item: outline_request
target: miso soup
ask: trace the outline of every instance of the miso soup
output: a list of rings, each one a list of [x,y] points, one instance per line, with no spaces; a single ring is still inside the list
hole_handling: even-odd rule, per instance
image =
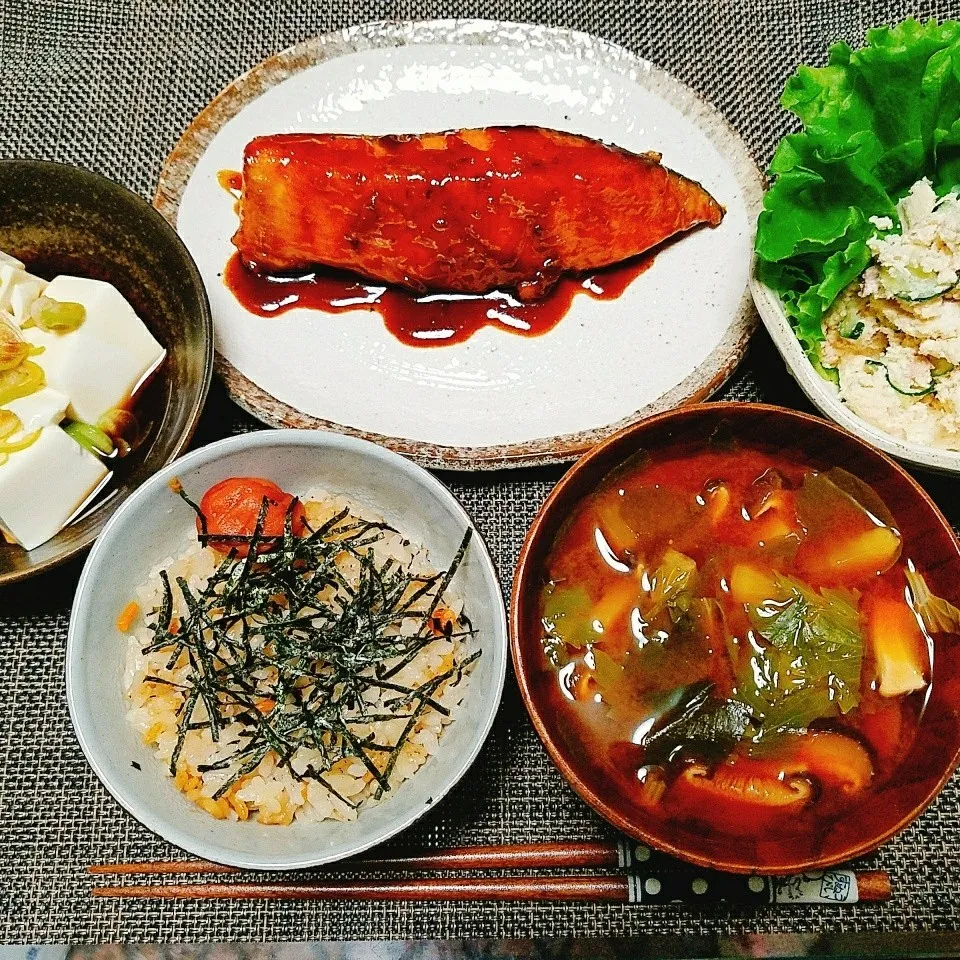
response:
[[[791,863],[791,845],[808,852],[835,822],[870,815],[877,792],[892,781],[915,736],[931,691],[935,633],[958,630],[960,610],[931,594],[891,509],[870,487],[843,469],[814,470],[801,454],[703,442],[636,457],[609,475],[574,510],[550,547],[540,607],[544,669],[551,680],[555,725],[574,755],[603,770],[610,790],[627,799],[661,834],[728,838],[763,852],[757,861]]]

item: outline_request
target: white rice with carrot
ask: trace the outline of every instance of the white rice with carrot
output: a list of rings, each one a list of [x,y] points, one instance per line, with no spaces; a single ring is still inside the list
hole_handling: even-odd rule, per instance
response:
[[[463,698],[472,661],[470,624],[450,584],[470,535],[449,569],[440,573],[427,562],[426,552],[340,496],[313,489],[303,500],[308,528],[306,535],[251,548],[252,558],[236,557],[195,540],[178,556],[167,557],[151,571],[122,620],[127,648],[124,682],[129,721],[156,753],[158,765],[190,800],[217,818],[285,825],[297,818],[304,821],[351,820],[414,774],[435,753]]]

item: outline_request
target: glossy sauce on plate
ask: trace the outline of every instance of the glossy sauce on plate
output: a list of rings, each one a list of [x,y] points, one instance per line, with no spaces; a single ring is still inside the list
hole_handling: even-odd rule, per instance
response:
[[[606,301],[618,298],[633,280],[653,264],[653,253],[582,277],[563,276],[542,299],[522,301],[509,292],[495,291],[485,295],[440,293],[419,295],[400,288],[370,283],[353,274],[323,269],[298,277],[270,276],[247,270],[238,253],[228,260],[222,280],[246,310],[266,318],[296,308],[307,308],[330,314],[360,309],[377,311],[383,319],[385,327],[402,343],[420,347],[440,346],[463,342],[488,325],[521,336],[540,336],[552,329],[563,319],[577,295],[582,294]]]

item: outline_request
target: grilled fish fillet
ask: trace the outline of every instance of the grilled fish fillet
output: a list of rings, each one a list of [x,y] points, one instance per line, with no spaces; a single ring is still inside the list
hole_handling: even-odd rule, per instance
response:
[[[245,149],[239,212],[242,225],[232,239],[247,266],[259,272],[292,272],[320,265],[349,270],[369,279],[422,292],[437,291],[478,294],[495,289],[514,289],[525,300],[544,294],[563,273],[594,270],[642,253],[668,238],[700,224],[718,225],[725,210],[698,184],[663,166],[657,154],[636,155],[585,137],[534,127],[507,127],[400,136],[364,136],[329,134],[281,134],[255,138]]]

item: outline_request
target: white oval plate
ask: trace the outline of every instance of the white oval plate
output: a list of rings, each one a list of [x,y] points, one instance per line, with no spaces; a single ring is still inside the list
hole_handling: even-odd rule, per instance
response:
[[[317,38],[269,59],[226,89],[193,123],[163,169],[155,204],[176,226],[201,269],[211,299],[221,371],[235,400],[268,423],[342,430],[377,440],[428,465],[471,468],[569,460],[631,421],[703,397],[720,385],[740,361],[756,320],[747,289],[761,178],[741,139],[717,111],[680,82],[620,47],[573,31],[481,21],[440,21],[425,23],[378,22]],[[381,134],[530,123],[570,131],[640,152],[661,151],[664,164],[701,183],[728,209],[721,227],[697,230],[664,249],[618,300],[602,302],[578,295],[568,315],[548,334],[530,339],[487,327],[462,344],[429,348],[404,346],[387,333],[378,314],[362,311],[330,316],[296,309],[270,320],[249,314],[220,281],[237,224],[233,198],[217,183],[218,171],[241,168],[244,144],[259,134],[310,131]]]
[[[93,770],[118,802],[150,830],[196,856],[247,869],[298,869],[350,857],[398,833],[433,807],[467,772],[491,729],[501,698],[507,659],[507,626],[501,588],[487,548],[476,530],[453,583],[478,632],[472,641],[483,653],[470,673],[465,697],[434,756],[393,792],[349,822],[294,823],[287,827],[217,820],[185,798],[173,784],[152,748],[146,746],[126,718],[127,706],[122,687],[126,645],[114,621],[156,564],[185,550],[194,534],[195,515],[167,486],[176,477],[188,491],[201,491],[229,476],[262,476],[299,495],[316,486],[347,496],[383,518],[428,550],[432,563],[444,566],[454,555],[471,520],[451,492],[431,474],[381,446],[350,437],[313,431],[260,431],[232,437],[189,453],[154,475],[120,506],[97,540],[80,577],[68,631],[66,681],[68,707],[82,749]]]
[[[858,416],[842,401],[835,385],[821,377],[812,366],[795,334],[777,293],[754,276],[751,280],[751,290],[759,313],[765,326],[792,375],[808,399],[826,416],[855,435],[888,454],[907,464],[948,474],[960,474],[960,452],[911,443],[886,433]]]

